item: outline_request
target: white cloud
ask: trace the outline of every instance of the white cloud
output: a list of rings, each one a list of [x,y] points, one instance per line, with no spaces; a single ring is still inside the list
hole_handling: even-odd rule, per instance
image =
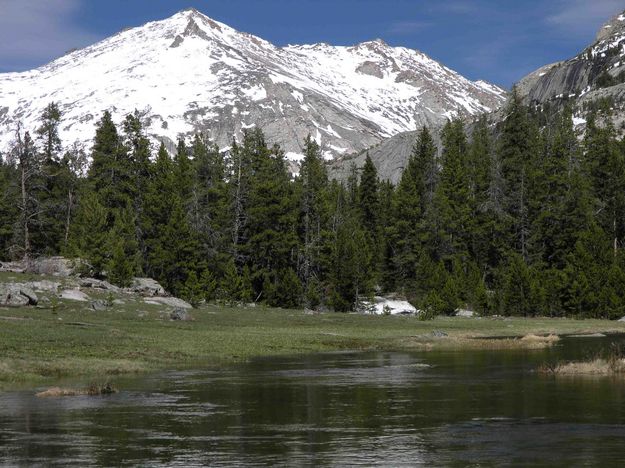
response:
[[[622,0],[560,0],[557,4],[557,11],[547,17],[547,22],[560,28],[570,34],[590,35],[597,31],[599,27],[616,14],[623,11],[625,7]]]
[[[60,56],[70,49],[87,45],[98,39],[95,35],[81,28],[72,21],[72,16],[79,10],[82,0],[0,0],[0,71],[25,69],[44,64],[49,61]]]

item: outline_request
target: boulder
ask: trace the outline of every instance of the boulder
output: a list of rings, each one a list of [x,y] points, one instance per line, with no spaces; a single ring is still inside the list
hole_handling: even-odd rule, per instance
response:
[[[622,318],[617,321],[619,322],[625,322],[625,316],[623,317]]]
[[[30,305],[36,305],[38,302],[38,298],[32,289],[19,285],[8,285],[4,284],[0,286],[0,306],[7,307],[22,307]]]
[[[83,278],[79,280],[79,285],[84,288],[99,289],[109,291],[116,293],[120,293],[120,288],[111,284],[109,282],[92,278]]]
[[[38,292],[49,292],[56,293],[61,285],[60,283],[47,280],[43,280],[39,281],[35,281],[27,283],[27,286]]]
[[[456,317],[460,317],[471,318],[475,316],[475,314],[473,311],[465,309],[457,309],[455,315]]]
[[[89,296],[84,293],[78,289],[69,289],[61,292],[59,298],[63,299],[81,302],[86,302],[89,300]]]
[[[68,277],[74,274],[75,265],[75,261],[62,257],[58,256],[56,257],[46,257],[35,259],[29,259],[24,261],[27,273],[31,273],[43,275],[49,275],[63,277]]]
[[[0,272],[23,273],[25,272],[26,268],[26,266],[21,262],[0,262]]]
[[[145,303],[151,304],[164,305],[176,308],[187,309],[191,309],[194,307],[188,303],[181,299],[173,297],[151,297],[145,299]]]
[[[180,308],[175,308],[170,314],[170,319],[174,321],[192,321],[192,317],[191,316],[187,311],[187,310]]]
[[[108,302],[101,300],[96,300],[91,302],[90,307],[92,310],[97,311],[103,311],[109,308],[110,306]]]
[[[431,332],[431,336],[435,337],[436,338],[443,338],[448,337],[448,334],[446,332],[438,330],[435,330]]]
[[[20,294],[25,297],[28,298],[30,306],[31,305],[37,305],[38,301],[38,298],[35,292],[31,289],[27,287],[21,287],[19,290]]]
[[[125,289],[129,292],[138,294],[144,297],[166,296],[167,294],[164,288],[155,280],[151,278],[134,278],[133,283],[130,288]]]

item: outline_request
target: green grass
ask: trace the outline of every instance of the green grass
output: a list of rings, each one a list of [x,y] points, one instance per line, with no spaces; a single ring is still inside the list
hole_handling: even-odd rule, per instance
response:
[[[261,308],[234,308],[211,306],[192,311],[194,322],[174,322],[169,320],[167,307],[146,304],[137,299],[124,297],[125,303],[100,313],[90,310],[88,304],[64,301],[56,308],[38,308],[0,309],[0,387],[6,388],[54,381],[66,377],[100,378],[104,376],[151,371],[159,369],[210,365],[217,366],[248,359],[255,356],[321,352],[345,349],[385,349],[390,350],[481,347],[496,348],[523,346],[518,340],[473,340],[472,337],[521,336],[528,334],[562,334],[592,332],[625,331],[625,324],[605,321],[582,321],[558,319],[482,319],[438,318],[432,321],[422,322],[413,317],[371,316],[332,313],[310,316],[298,311]],[[430,333],[440,329],[450,336],[442,339],[433,338]],[[93,299],[105,298],[108,294],[91,292]]]

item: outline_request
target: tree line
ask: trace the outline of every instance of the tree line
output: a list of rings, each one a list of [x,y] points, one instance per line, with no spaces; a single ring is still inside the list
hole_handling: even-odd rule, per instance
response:
[[[180,140],[172,157],[163,144],[154,154],[137,113],[128,115],[118,128],[107,111],[98,123],[90,155],[76,145],[63,152],[58,130],[63,118],[56,103],[47,106],[33,135],[18,127],[14,144],[0,166],[0,256],[6,260],[27,256],[60,254],[83,259],[85,274],[103,277],[120,286],[128,285],[134,276],[145,275],[159,280],[167,290],[196,304],[206,301],[257,302],[283,307],[324,307],[338,311],[351,311],[375,294],[397,293],[406,297],[427,317],[467,308],[482,314],[568,316],[620,319],[625,313],[625,143],[619,139],[606,110],[592,111],[582,140],[575,133],[571,111],[547,113],[527,107],[514,91],[500,123],[492,126],[484,116],[468,130],[460,119],[448,122],[442,131],[440,153],[428,128],[420,129],[411,155],[397,185],[379,179],[370,157],[343,182],[329,179],[319,145],[309,137],[303,143],[304,158],[298,175],[292,177],[281,148],[268,145],[260,129],[247,130],[240,142],[233,141],[227,155],[202,135]]]

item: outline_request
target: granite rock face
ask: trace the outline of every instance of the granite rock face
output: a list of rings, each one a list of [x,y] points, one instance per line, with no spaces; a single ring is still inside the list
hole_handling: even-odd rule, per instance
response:
[[[588,103],[606,99],[612,101],[614,123],[618,130],[625,119],[625,11],[611,18],[599,31],[594,42],[573,58],[545,66],[523,78],[517,85],[517,89],[527,103],[535,105],[548,104],[556,109],[560,109],[572,103],[576,114],[575,124],[583,130]]]

